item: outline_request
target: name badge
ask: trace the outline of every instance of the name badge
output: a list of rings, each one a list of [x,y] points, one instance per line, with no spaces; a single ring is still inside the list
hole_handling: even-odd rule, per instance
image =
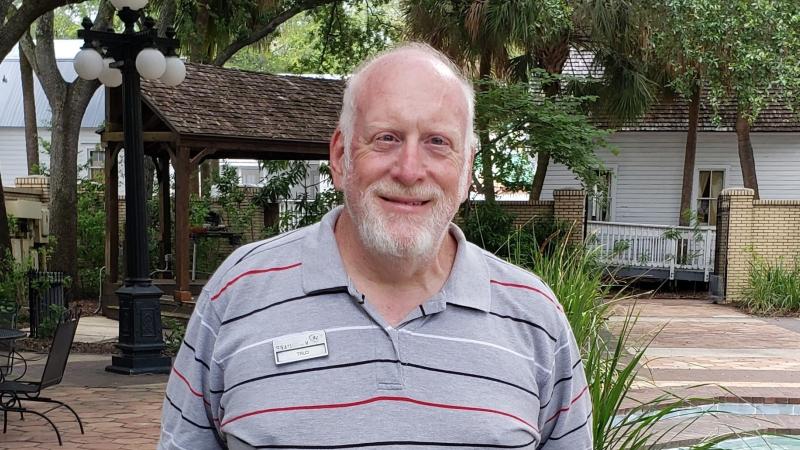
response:
[[[328,350],[325,332],[322,330],[318,331],[312,331],[289,335],[273,339],[273,348],[275,359],[277,365],[326,356],[328,355]]]

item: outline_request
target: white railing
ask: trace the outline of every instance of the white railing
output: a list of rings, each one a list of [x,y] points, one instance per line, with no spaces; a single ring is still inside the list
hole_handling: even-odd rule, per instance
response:
[[[607,264],[615,266],[660,269],[669,269],[670,279],[674,279],[675,270],[703,271],[704,280],[708,282],[709,274],[713,272],[716,231],[714,226],[691,227],[588,221],[587,226],[588,243],[598,246],[604,260]]]

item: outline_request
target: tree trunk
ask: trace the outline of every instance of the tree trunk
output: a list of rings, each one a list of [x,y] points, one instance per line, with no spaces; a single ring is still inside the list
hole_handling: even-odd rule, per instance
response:
[[[750,124],[747,119],[738,111],[736,121],[736,129],[738,145],[738,151],[743,178],[744,186],[754,190],[754,199],[760,199],[753,149],[750,137]]]
[[[8,254],[10,258],[11,249],[11,245],[4,194],[4,190],[2,187],[2,178],[0,175],[0,273],[5,273],[9,268],[10,259],[5,258]]]
[[[20,44],[19,54],[24,114],[27,166],[27,173],[30,175],[40,173],[39,149],[38,140],[38,127],[36,115],[34,83],[33,76],[33,69]]]
[[[536,169],[532,183],[531,190],[529,197],[529,201],[539,201],[540,199],[550,160],[550,153],[545,151],[540,151],[537,155],[537,164]]]
[[[481,166],[481,174],[484,198],[488,202],[494,202],[496,198],[494,188],[493,157],[492,151],[490,148],[490,137],[483,120],[479,116],[478,120],[479,124],[478,131],[480,146]],[[488,80],[491,74],[491,55],[488,51],[484,51],[480,59],[479,74],[479,79],[483,81]],[[481,91],[485,91],[488,87],[481,83],[477,88]]]
[[[552,75],[560,75],[569,56],[570,50],[569,44],[566,36],[558,40],[554,45],[539,52],[537,56],[538,66]],[[537,155],[537,165],[533,180],[529,197],[529,201],[538,201],[540,200],[551,156],[547,149],[540,149]],[[548,98],[552,98],[560,94],[560,83],[557,79],[552,82],[548,83],[543,86],[544,93]]]
[[[209,58],[207,45],[208,39],[208,31],[210,20],[210,14],[208,0],[200,0],[196,2],[195,30],[189,46],[189,58],[191,62],[200,63],[207,63]]]
[[[679,212],[679,224],[687,227],[690,223],[690,216],[691,207],[695,166],[697,143],[697,132],[699,117],[701,86],[699,81],[694,87],[689,105],[689,120],[685,151],[681,200]]]

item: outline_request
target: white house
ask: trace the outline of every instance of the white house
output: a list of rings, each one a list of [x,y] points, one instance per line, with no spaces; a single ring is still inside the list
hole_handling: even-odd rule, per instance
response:
[[[14,48],[0,64],[0,171],[4,185],[13,187],[15,178],[28,175],[26,151],[22,91],[19,63],[18,46]],[[97,170],[103,171],[103,157],[97,146],[101,137],[95,132],[104,122],[104,91],[100,88],[94,95],[83,117],[79,140],[78,164],[82,167],[88,167],[90,171]],[[83,44],[82,40],[56,40],[54,44],[58,67],[63,77],[69,81],[74,80],[76,76],[72,63],[73,58]],[[45,93],[34,75],[36,109],[39,138],[48,142],[50,138],[51,111]],[[49,166],[49,156],[40,144],[40,163],[45,166]]]
[[[639,124],[627,126],[614,133],[609,140],[614,151],[600,149],[597,153],[608,171],[610,201],[605,212],[601,207],[591,211],[594,220],[642,224],[677,225],[679,217],[688,113],[687,105],[680,100],[656,105]],[[712,111],[706,107],[701,108],[693,186],[692,206],[701,224],[715,225],[716,198],[724,188],[743,186],[733,115],[733,104],[722,105],[720,125],[714,125]],[[781,105],[772,105],[764,110],[752,128],[751,136],[761,199],[800,199],[800,119]],[[552,163],[548,169],[543,192],[543,200],[557,187],[579,184],[572,172],[563,165]]]

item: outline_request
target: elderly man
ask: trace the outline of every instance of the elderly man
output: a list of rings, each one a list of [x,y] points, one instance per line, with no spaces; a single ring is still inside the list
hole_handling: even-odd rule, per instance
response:
[[[565,315],[550,290],[537,277],[470,244],[451,221],[468,191],[472,169],[474,105],[472,87],[447,58],[429,47],[413,43],[380,55],[361,66],[347,83],[339,126],[329,144],[334,185],[345,194],[345,205],[328,213],[318,224],[238,249],[218,270],[200,296],[168,384],[163,412],[160,449],[343,448],[532,448],[581,450],[591,448],[591,407],[581,361]]]

